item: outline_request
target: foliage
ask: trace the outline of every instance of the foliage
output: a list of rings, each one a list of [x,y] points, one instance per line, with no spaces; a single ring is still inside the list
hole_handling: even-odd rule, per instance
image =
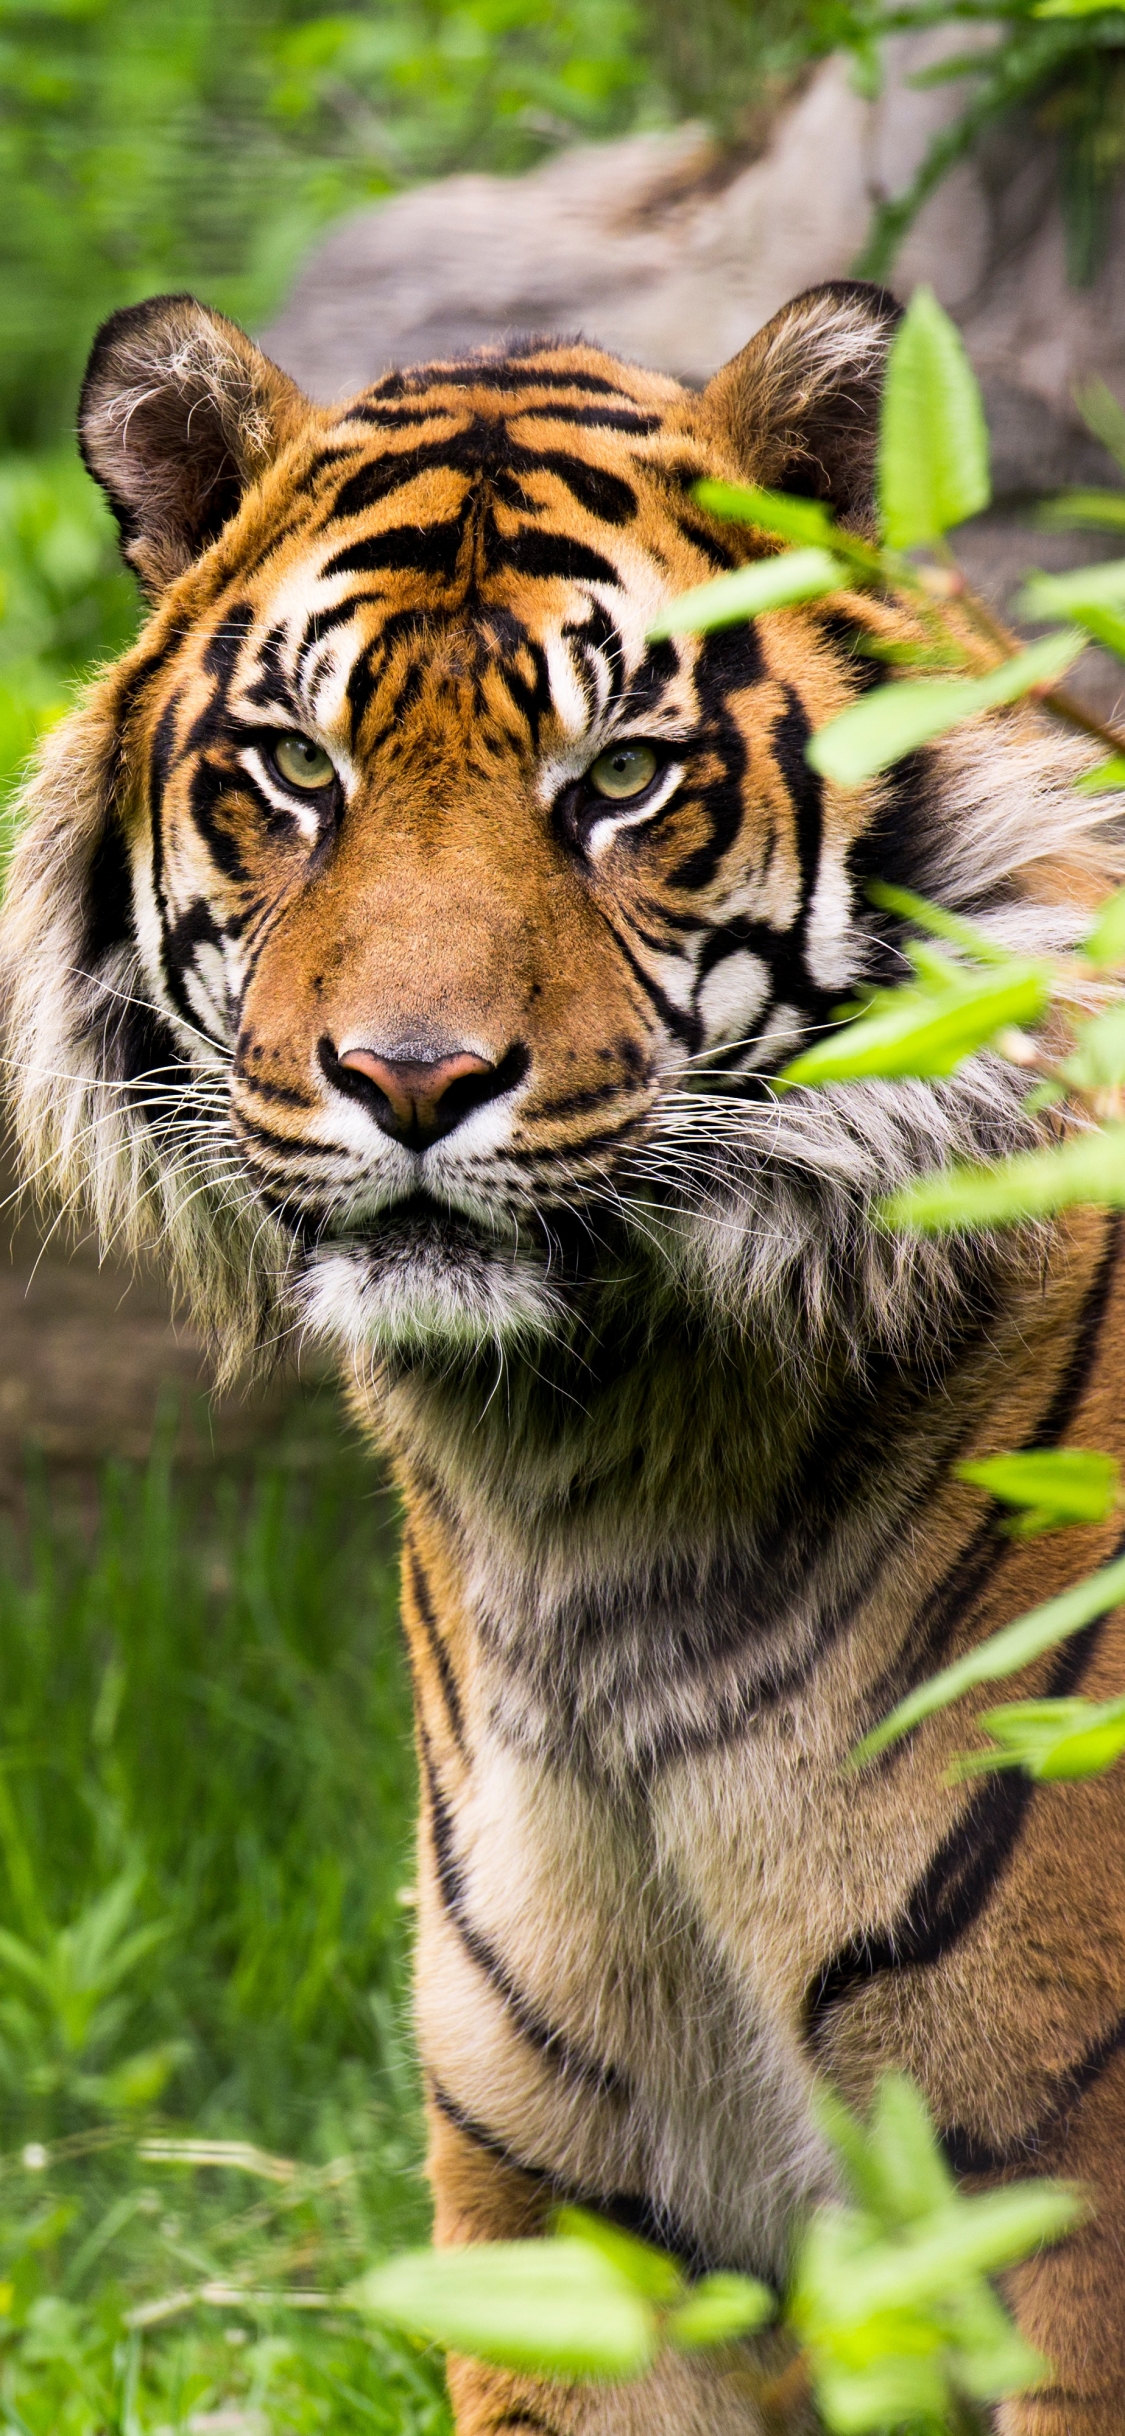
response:
[[[102,658],[117,655],[132,639],[137,620],[137,589],[120,564],[115,527],[101,496],[71,453],[60,450],[37,458],[0,458],[0,808],[11,790],[37,737],[64,710],[74,685]]]
[[[658,91],[675,116],[707,121],[726,142],[753,150],[758,132],[790,80],[812,58],[833,47],[835,36],[815,0],[698,0],[688,9],[678,0],[639,0],[639,44]]]
[[[606,134],[661,106],[644,61],[636,0],[371,0],[334,9],[328,0],[184,0],[172,11],[160,0],[6,0],[0,17],[0,176],[6,199],[0,246],[0,430],[13,445],[53,442],[69,421],[88,342],[103,315],[154,291],[190,287],[252,325],[273,305],[302,245],[328,216],[412,178],[462,167],[521,169],[558,138]]]
[[[985,1490],[993,1499],[1018,1510],[1002,1526],[1012,1537],[1025,1538],[1075,1523],[1103,1523],[1119,1504],[1120,1468],[1114,1459],[1103,1453],[1067,1447],[1028,1450],[956,1465],[956,1477]]]
[[[989,437],[979,397],[960,336],[927,287],[917,290],[894,352],[882,411],[877,466],[877,489],[883,538],[893,550],[933,541],[989,504]]]
[[[971,2198],[957,2191],[921,2094],[904,2076],[888,2075],[880,2084],[866,2125],[826,2088],[817,2098],[818,2125],[850,2199],[814,2209],[801,2241],[781,2314],[793,2357],[779,2380],[746,2370],[762,2409],[775,2420],[811,2392],[825,2428],[851,2436],[903,2426],[943,2426],[957,2396],[984,2402],[1040,2384],[1047,2365],[1020,2337],[986,2278],[1067,2233],[1085,2213],[1078,2195],[1058,2183],[1028,2182]],[[688,2287],[676,2262],[597,2219],[568,2209],[551,2238],[414,2253],[364,2279],[353,2297],[365,2313],[495,2363],[569,2381],[642,2376],[665,2343],[688,2349],[736,2341],[777,2314],[776,2297],[750,2277],[717,2274]]]
[[[114,1466],[102,1486],[93,1532],[31,1473],[27,1529],[4,1547],[0,1590],[0,2418],[34,2436],[142,2436],[227,2410],[247,2433],[276,2426],[303,2436],[447,2436],[448,2416],[438,2371],[395,2334],[365,2329],[341,2296],[365,2265],[424,2229],[417,2099],[403,2019],[413,1794],[408,1697],[396,1632],[392,1513],[364,1458],[341,1443],[335,1409],[299,1411],[275,1447],[242,1473],[174,1477],[165,1436],[146,1472]]]
[[[927,198],[955,164],[973,152],[993,130],[1029,119],[1039,139],[1057,142],[1070,280],[1078,288],[1094,279],[1104,256],[1111,204],[1125,164],[1125,12],[1092,0],[917,0],[917,5],[880,6],[879,0],[824,0],[816,18],[826,36],[851,48],[867,90],[878,88],[881,43],[888,35],[961,21],[986,36],[917,75],[917,85],[957,80],[971,87],[962,112],[936,134],[906,191],[880,204],[856,271],[873,278],[888,277],[899,245]]]

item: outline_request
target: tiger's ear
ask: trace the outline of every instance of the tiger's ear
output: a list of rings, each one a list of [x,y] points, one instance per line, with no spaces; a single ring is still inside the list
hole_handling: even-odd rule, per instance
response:
[[[154,599],[215,539],[252,484],[314,409],[296,385],[232,322],[186,295],[160,296],[115,314],[99,330],[89,359],[79,408],[79,441],[86,467],[105,491],[120,528],[123,555]]]
[[[826,501],[847,521],[868,525],[872,519],[879,408],[887,355],[903,310],[887,290],[865,283],[840,281],[808,290],[791,301],[712,379],[703,396],[742,469],[756,484]]]

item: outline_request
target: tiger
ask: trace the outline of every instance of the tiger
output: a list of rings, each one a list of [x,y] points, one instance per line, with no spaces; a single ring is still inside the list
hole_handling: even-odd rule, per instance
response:
[[[843,1765],[860,1737],[911,1686],[1120,1547],[1117,1522],[1021,1541],[958,1467],[1005,1449],[1092,1445],[1125,1454],[1121,1220],[1089,1208],[1025,1230],[889,1234],[875,1208],[890,1186],[1043,1138],[1016,1067],[983,1050],[950,1076],[777,1089],[781,1069],[863,991],[904,973],[904,919],[872,901],[874,879],[919,892],[1024,953],[1072,946],[1125,863],[1117,799],[1073,786],[1090,755],[1032,704],[990,713],[850,791],[814,773],[809,738],[877,681],[906,613],[847,590],[700,633],[652,633],[676,597],[779,546],[701,506],[699,482],[752,483],[823,503],[850,532],[872,533],[879,402],[900,308],[885,290],[837,281],[795,297],[699,390],[571,338],[537,337],[387,375],[344,403],[313,405],[232,321],[183,294],[119,311],[96,337],[80,401],[79,440],[150,606],[141,634],[48,735],[24,800],[2,914],[7,1065],[23,1176],[118,1243],[155,1252],[230,1369],[308,1343],[328,1349],[403,1498],[402,1595],[420,1773],[415,2004],[438,2244],[535,2237],[574,2201],[705,2270],[743,2270],[782,2290],[807,2213],[838,2189],[816,2096],[826,2079],[861,2111],[888,2068],[914,2075],[966,2188],[1051,2171],[1092,2194],[1087,2221],[1005,2280],[1018,2327],[1051,2364],[1048,2384],[996,2407],[1001,2436],[1111,2436],[1125,2412],[1125,1778],[1042,1785],[1017,1771],[948,1782],[949,1757],[980,1735],[961,1701],[856,1774]],[[755,2347],[664,2357],[638,2382],[574,2387],[454,2358],[449,2377],[459,2436],[755,2436]],[[1015,1693],[1109,1696],[1125,1683],[1125,1627],[1118,1612],[1025,1669]]]

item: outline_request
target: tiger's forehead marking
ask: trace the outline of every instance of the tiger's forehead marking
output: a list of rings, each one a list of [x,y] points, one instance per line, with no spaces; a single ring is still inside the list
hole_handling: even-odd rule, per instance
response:
[[[689,400],[676,384],[640,374],[636,393],[597,371],[558,364],[451,368],[420,387],[397,375],[310,439],[303,468],[289,462],[278,488],[279,530],[234,582],[246,581],[258,612],[235,689],[260,708],[312,726],[345,753],[376,743],[399,726],[412,702],[462,688],[469,717],[510,712],[537,750],[544,721],[564,775],[567,753],[612,712],[689,716],[689,699],[665,699],[692,646],[651,655],[646,632],[668,592],[711,568],[723,549],[692,510],[686,488],[707,466],[684,426]],[[308,502],[305,515],[293,517],[294,496]]]

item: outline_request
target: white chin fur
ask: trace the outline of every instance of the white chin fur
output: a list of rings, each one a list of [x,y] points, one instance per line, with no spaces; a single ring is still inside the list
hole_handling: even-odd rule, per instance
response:
[[[306,1334],[353,1359],[363,1352],[444,1355],[515,1346],[556,1333],[563,1309],[543,1273],[522,1257],[461,1248],[449,1255],[429,1247],[396,1250],[390,1257],[358,1247],[340,1246],[319,1254],[297,1288],[297,1298]]]

